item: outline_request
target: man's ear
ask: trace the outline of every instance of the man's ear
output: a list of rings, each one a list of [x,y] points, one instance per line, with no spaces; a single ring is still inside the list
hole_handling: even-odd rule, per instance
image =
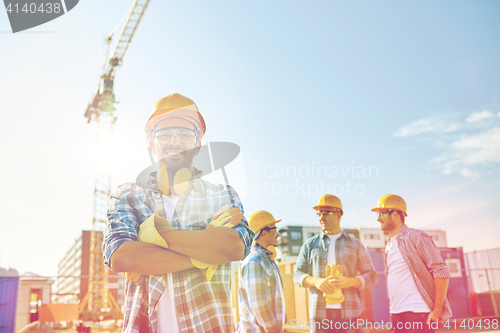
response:
[[[401,219],[397,211],[393,211],[389,214],[389,218],[390,217],[394,220],[399,219],[397,220],[401,221]],[[397,215],[392,215],[395,214]]]
[[[263,238],[267,237],[268,233],[268,231],[266,230],[262,230],[260,236],[265,237]]]

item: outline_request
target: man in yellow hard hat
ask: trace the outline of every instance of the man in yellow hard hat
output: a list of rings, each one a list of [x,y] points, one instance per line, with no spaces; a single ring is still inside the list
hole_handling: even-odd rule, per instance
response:
[[[357,330],[356,321],[364,309],[359,289],[370,287],[376,283],[377,277],[374,267],[365,248],[359,240],[347,234],[340,226],[340,220],[343,214],[342,204],[339,198],[329,194],[320,197],[319,204],[312,208],[316,210],[322,229],[321,233],[306,240],[301,249],[293,275],[294,282],[300,286],[310,288],[309,307],[311,332],[348,332]],[[344,297],[335,303],[327,303],[325,297],[336,293],[340,288]],[[326,265],[330,267],[337,264],[338,270],[336,276],[326,276]]]
[[[240,263],[239,277],[238,300],[240,321],[236,330],[241,333],[260,332],[283,332],[285,322],[285,311],[283,287],[279,270],[268,248],[277,246],[279,234],[275,225],[282,220],[276,221],[269,212],[261,210],[254,213],[250,216],[248,223],[250,228],[255,234],[250,254]]]
[[[211,183],[203,180],[193,164],[193,157],[198,154],[206,127],[203,118],[192,100],[179,94],[172,94],[161,99],[156,103],[153,114],[146,123],[146,133],[151,151],[158,159],[158,170],[152,173],[145,184],[127,183],[119,186],[110,199],[102,248],[106,265],[115,272],[126,272],[127,281],[123,332],[150,332],[154,333],[187,332],[235,332],[230,299],[230,262],[240,260],[248,253],[254,235],[243,216],[243,207],[237,194],[231,186]]]
[[[389,234],[389,239],[386,248],[386,274],[392,324],[396,332],[433,332],[436,327],[436,320],[445,320],[451,316],[451,310],[446,296],[450,272],[448,267],[442,258],[439,250],[433,242],[429,235],[422,231],[410,228],[405,223],[405,218],[407,214],[406,202],[398,195],[388,194],[381,197],[376,207],[371,210],[378,213],[378,220],[381,224],[381,229]],[[407,327],[413,327],[409,331]],[[409,326],[404,325],[411,322]]]

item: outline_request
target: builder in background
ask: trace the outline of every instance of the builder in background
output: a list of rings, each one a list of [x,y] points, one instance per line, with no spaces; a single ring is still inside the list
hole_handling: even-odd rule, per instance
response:
[[[240,269],[238,294],[239,314],[240,320],[237,331],[242,333],[259,332],[282,332],[285,324],[285,306],[282,282],[279,270],[268,248],[277,246],[279,234],[275,225],[282,220],[276,221],[272,215],[265,211],[258,211],[251,215],[248,223],[250,228],[256,235],[249,255],[241,262]]]
[[[108,222],[104,231],[103,250],[106,265],[115,272],[128,272],[127,277],[123,332],[131,333],[228,332],[234,332],[235,325],[230,300],[230,262],[242,259],[248,252],[254,235],[248,227],[246,220],[240,216],[240,222],[225,228],[216,228],[214,217],[224,205],[243,212],[243,207],[237,194],[231,186],[210,183],[201,179],[200,172],[193,167],[193,158],[200,150],[202,137],[205,132],[205,123],[193,100],[178,94],[173,94],[160,99],[156,104],[153,113],[146,124],[146,132],[152,152],[161,163],[159,171],[153,173],[146,184],[127,183],[120,186],[111,196],[108,211]],[[142,233],[148,237],[140,239]]]
[[[349,235],[340,228],[340,221],[343,211],[340,199],[335,196],[327,194],[320,198],[318,205],[313,207],[317,212],[322,229],[321,233],[306,240],[301,249],[293,275],[295,283],[301,286],[310,288],[309,308],[311,332],[348,332],[353,330],[353,324],[360,315],[364,309],[359,289],[370,287],[376,283],[377,277],[374,267],[366,250],[359,240]],[[343,275],[327,278],[326,273],[326,265],[335,265],[342,265]],[[340,303],[327,303],[324,296],[336,294],[336,289],[341,289],[344,300]]]
[[[378,220],[381,224],[381,229],[389,234],[389,239],[386,245],[386,267],[385,272],[387,279],[387,285],[390,302],[390,310],[393,327],[396,332],[433,332],[437,319],[445,320],[451,316],[451,311],[446,296],[450,274],[449,268],[441,257],[440,252],[428,234],[419,230],[408,228],[405,224],[405,218],[407,214],[405,201],[397,195],[388,194],[381,197],[377,207],[371,210],[378,213]]]

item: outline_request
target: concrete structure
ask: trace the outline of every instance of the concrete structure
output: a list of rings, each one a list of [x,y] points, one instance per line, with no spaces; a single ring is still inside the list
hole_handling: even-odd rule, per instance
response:
[[[90,257],[90,250],[91,231],[82,231],[81,236],[76,240],[60,262],[58,266],[57,292],[54,298],[54,302],[59,303],[79,303],[82,299],[87,294],[89,285]],[[124,301],[124,292],[125,278],[120,274],[109,271],[109,279],[108,288],[110,292],[119,305],[123,307]],[[97,254],[100,259],[100,265],[103,265],[102,253],[100,253],[100,249],[96,249]],[[102,240],[102,232],[96,231],[98,239]]]
[[[277,261],[287,261],[296,260],[303,244],[305,239],[303,233],[303,226],[284,226],[283,228],[279,229],[280,237],[278,241],[277,254]]]
[[[385,248],[386,238],[383,231],[379,228],[378,229],[360,228],[359,231],[359,238],[363,244],[366,248]]]
[[[54,282],[54,280],[43,277],[30,272],[20,275],[16,309],[15,332],[17,332],[25,326],[34,321],[38,320],[39,310],[42,304],[50,303],[51,299],[51,287]]]
[[[319,234],[321,231],[321,227],[319,226],[304,226],[302,227],[303,239],[304,241],[307,240],[307,239]]]
[[[90,231],[83,231],[80,236],[66,253],[61,261],[59,262],[58,269],[57,292],[55,298],[55,303],[78,303],[88,291],[88,278],[80,278],[80,276],[89,276],[89,259],[90,237]]]

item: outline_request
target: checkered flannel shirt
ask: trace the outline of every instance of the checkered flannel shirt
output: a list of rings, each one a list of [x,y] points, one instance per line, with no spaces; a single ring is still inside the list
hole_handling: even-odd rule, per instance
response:
[[[284,296],[281,291],[282,285],[281,277],[277,265],[271,258],[271,253],[257,243],[254,243],[250,253],[240,265],[240,270],[238,294],[239,304],[239,312],[240,322],[238,328],[239,332],[261,333],[261,327],[264,332],[282,332],[283,318],[285,314],[281,304]]]
[[[336,240],[335,247],[335,253],[336,263],[342,265],[345,277],[357,277],[361,282],[361,287],[360,289],[370,287],[376,283],[377,277],[374,267],[368,254],[365,248],[359,240],[349,235],[343,230],[341,236]],[[304,279],[309,276],[324,278],[326,277],[326,269],[330,239],[322,231],[321,233],[306,240],[300,251],[293,276],[294,282],[302,287]],[[362,312],[364,308],[359,289],[356,288],[342,289],[345,299],[341,306],[342,319],[346,320],[357,318]],[[320,321],[327,318],[326,313],[326,302],[322,292],[318,289],[314,287],[309,289],[310,294],[309,303],[309,314],[312,321]],[[356,275],[358,271],[360,275]]]
[[[230,263],[218,267],[211,281],[207,280],[201,269],[194,268],[172,273],[175,297],[176,311],[181,332],[234,332],[235,327],[230,298],[230,282],[231,278]],[[119,246],[128,241],[137,241],[140,224],[154,213],[165,216],[161,192],[156,189],[143,188],[134,183],[123,184],[112,194],[108,209],[108,222],[105,228],[102,247],[105,265],[110,269],[110,257]],[[190,183],[187,191],[179,199],[171,223],[174,229],[191,230],[203,230],[217,210],[224,205],[239,208],[243,213],[243,208],[237,193],[228,185],[216,185],[195,177]],[[124,314],[123,332],[132,333],[139,332],[142,320],[149,320],[150,328],[153,333],[157,333],[157,303],[166,286],[166,275],[143,275],[137,283],[127,281]],[[245,256],[248,255],[254,234],[248,227],[247,221],[244,217],[240,224],[234,228],[245,244]]]
[[[428,234],[420,230],[409,228],[405,223],[396,236],[397,243],[403,258],[408,266],[413,277],[418,290],[420,294],[430,310],[434,309],[435,295],[435,291],[434,278],[450,278],[450,272],[449,268],[442,258],[440,252]],[[452,316],[451,309],[448,300],[445,299],[440,319],[445,320]],[[385,256],[385,273],[387,277],[389,267],[387,267],[387,256]]]

